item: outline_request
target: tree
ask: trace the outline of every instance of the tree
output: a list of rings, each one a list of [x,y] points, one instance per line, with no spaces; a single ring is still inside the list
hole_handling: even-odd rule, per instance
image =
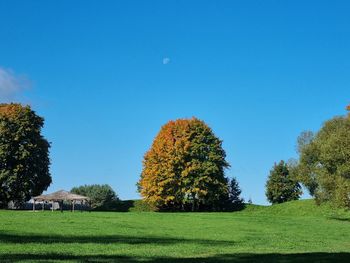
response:
[[[280,161],[279,163],[274,165],[273,169],[270,172],[266,185],[266,196],[269,202],[273,204],[287,202],[285,201],[298,200],[302,192],[301,191],[301,187],[297,180],[291,176],[289,170],[288,165],[284,161]]]
[[[29,106],[23,106],[20,104],[0,104],[0,207],[6,207],[9,202],[13,201],[16,207],[28,200],[33,196],[40,195],[50,185],[52,181],[49,170],[50,163],[49,156],[50,143],[41,135],[41,130],[44,124],[44,119],[36,114]]]
[[[311,194],[315,196],[317,202],[320,203],[330,201],[335,205],[341,207],[346,207],[350,208],[350,125],[350,118],[346,116],[340,116],[332,119],[324,123],[323,127],[318,131],[313,139],[309,143],[305,145],[300,153],[298,171],[301,181],[309,190]]]
[[[241,190],[239,186],[239,184],[236,178],[234,177],[230,180],[229,187],[229,193],[228,198],[230,206],[232,210],[240,210],[244,208],[244,199],[240,197],[242,191]]]
[[[313,132],[311,131],[304,131],[298,136],[297,141],[297,152],[300,154],[304,149],[308,145],[314,140],[315,136]]]
[[[297,165],[294,166],[292,172],[295,176],[308,190],[310,195],[313,196],[315,195],[315,192],[318,186],[316,175],[313,171],[315,169],[311,168],[316,164],[317,160],[317,152],[318,152],[315,142],[314,144],[315,136],[312,132],[302,132],[298,139],[298,146],[299,160],[297,161]]]
[[[219,208],[223,196],[227,196],[228,191],[227,184],[227,180],[224,174],[224,169],[230,167],[225,159],[226,155],[222,147],[222,141],[217,138],[209,127],[202,121],[195,118],[190,119],[179,119],[175,121],[171,121],[163,126],[153,142],[151,147],[144,157],[143,168],[138,186],[140,192],[146,202],[156,207],[160,210],[191,210],[193,211],[202,209],[214,210]]]
[[[90,185],[84,185],[77,187],[72,188],[71,191],[73,193],[86,196],[90,198],[90,204],[92,209],[99,210],[108,210],[112,208],[115,203],[118,199],[117,195],[113,189],[112,188],[112,187],[107,184],[100,185],[98,184],[94,184]]]

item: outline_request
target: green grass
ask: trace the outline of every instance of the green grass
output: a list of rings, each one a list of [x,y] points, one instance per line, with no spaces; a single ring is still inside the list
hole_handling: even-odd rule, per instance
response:
[[[153,263],[170,262],[188,263],[219,262],[249,262],[253,261],[264,262],[350,262],[350,212],[336,211],[327,206],[316,207],[311,200],[286,203],[269,207],[250,205],[243,211],[232,213],[165,213],[143,212],[118,213],[114,212],[74,212],[61,212],[0,211],[0,262],[58,262],[62,260],[72,262],[149,262]]]

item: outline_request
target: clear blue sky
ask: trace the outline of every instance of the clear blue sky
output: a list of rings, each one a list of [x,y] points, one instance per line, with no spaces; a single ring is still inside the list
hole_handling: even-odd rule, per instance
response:
[[[53,183],[48,190],[69,189],[80,184],[109,183],[123,199],[138,198],[135,185],[141,172],[143,155],[150,146],[161,125],[172,119],[195,116],[207,122],[224,142],[227,158],[232,166],[227,175],[237,177],[243,190],[243,196],[261,204],[265,204],[264,185],[270,169],[276,161],[296,157],[295,146],[297,135],[305,129],[317,130],[325,119],[345,113],[345,107],[350,101],[350,1],[342,1],[154,1],[0,1],[0,67],[4,73],[21,80],[15,85],[3,84],[2,101],[17,100],[29,103],[45,120],[44,134],[52,144],[51,154]],[[22,86],[29,81],[29,90]]]

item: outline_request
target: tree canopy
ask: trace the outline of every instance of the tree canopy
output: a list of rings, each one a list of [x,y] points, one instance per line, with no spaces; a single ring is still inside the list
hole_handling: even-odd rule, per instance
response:
[[[41,194],[50,185],[52,180],[50,175],[49,168],[50,163],[49,154],[50,143],[41,135],[41,130],[44,124],[44,119],[36,114],[29,106],[23,106],[20,104],[0,104],[0,207],[6,207],[9,201],[13,201],[16,206],[21,204],[30,199],[30,197]]]
[[[77,187],[72,188],[71,191],[73,193],[89,197],[91,202],[90,204],[92,209],[99,210],[107,210],[111,208],[111,207],[115,205],[115,201],[118,201],[118,197],[114,190],[113,191],[112,187],[107,184],[100,185],[98,184],[94,184],[90,185],[84,185]]]
[[[300,155],[298,170],[298,174],[301,182],[308,188],[310,193],[315,196],[318,202],[330,201],[337,206],[350,208],[350,120],[349,116],[340,116],[325,122],[323,126],[307,144],[303,146]]]
[[[224,174],[224,169],[229,167],[229,163],[225,160],[226,154],[222,147],[222,141],[214,135],[213,131],[202,121],[196,118],[189,119],[179,119],[175,121],[171,121],[163,126],[153,142],[151,147],[144,157],[142,174],[138,184],[139,190],[145,201],[161,210],[196,210],[205,209],[214,210],[219,208],[223,197],[228,195],[227,179]]]
[[[274,165],[273,169],[270,172],[266,185],[266,196],[269,202],[273,204],[278,203],[282,203],[288,201],[294,200],[298,200],[302,194],[300,185],[296,179],[291,176],[288,165],[284,161],[280,161],[279,163]]]

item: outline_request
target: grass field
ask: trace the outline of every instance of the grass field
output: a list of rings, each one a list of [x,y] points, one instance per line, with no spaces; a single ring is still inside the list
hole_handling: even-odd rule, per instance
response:
[[[89,212],[63,212],[0,211],[0,262],[54,262],[58,261],[85,262],[177,262],[185,263],[194,262],[249,262],[253,261],[266,262],[350,262],[350,213],[331,210],[328,206],[316,207],[311,200],[286,203],[270,207],[249,205],[244,211],[232,213],[157,213],[147,212],[141,213]]]

